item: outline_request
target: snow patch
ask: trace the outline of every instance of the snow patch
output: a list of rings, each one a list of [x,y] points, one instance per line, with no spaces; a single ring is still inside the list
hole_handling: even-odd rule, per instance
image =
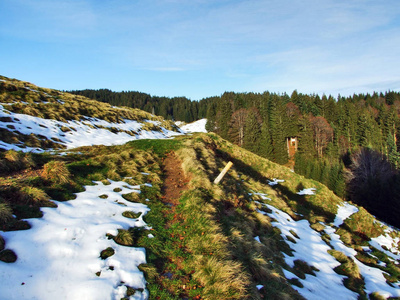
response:
[[[207,119],[202,119],[185,125],[180,125],[181,130],[186,133],[203,132],[205,132],[206,134],[207,130],[205,128],[207,121]]]
[[[296,193],[299,195],[315,195],[316,188],[307,188],[309,189],[304,189]]]
[[[274,178],[273,180],[268,182],[269,185],[272,186],[279,184],[280,182],[284,182],[284,180]]]
[[[307,299],[336,299],[339,294],[341,298],[348,299],[357,299],[359,295],[345,288],[342,281],[345,277],[336,273],[333,269],[340,264],[336,259],[327,252],[332,248],[323,241],[320,234],[311,228],[307,220],[294,221],[289,215],[273,206],[267,204],[261,203],[261,205],[265,206],[272,212],[268,213],[258,210],[260,214],[267,215],[275,220],[272,225],[280,229],[281,235],[293,251],[293,256],[289,256],[285,254],[285,262],[293,268],[295,260],[304,260],[308,265],[313,266],[319,270],[315,272],[316,276],[306,274],[305,280],[299,278],[288,270],[283,270],[284,274],[288,279],[297,278],[304,286],[304,288],[300,288],[294,285],[292,287]],[[365,291],[369,294],[374,292],[378,292],[385,297],[400,297],[400,282],[393,283],[393,287],[387,284],[384,275],[385,272],[377,268],[368,266],[356,259],[357,251],[352,248],[348,247],[340,240],[340,236],[336,234],[336,227],[341,225],[345,219],[359,210],[354,206],[349,204],[345,204],[339,208],[338,213],[334,223],[334,227],[325,224],[325,233],[330,236],[330,244],[334,249],[342,252],[356,263],[365,282]],[[388,229],[386,234],[372,240],[370,244],[382,251],[381,245],[385,246],[393,251],[399,240],[398,238],[393,239],[388,235],[391,230]],[[384,252],[396,259],[400,259],[400,255],[388,251]]]
[[[338,206],[338,211],[335,218],[333,225],[337,227],[338,227],[349,217],[353,214],[359,211],[359,209],[353,205],[346,203],[345,202],[343,206]]]
[[[138,269],[138,265],[146,263],[145,248],[126,247],[116,244],[113,240],[106,237],[106,232],[116,235],[119,229],[133,227],[143,227],[148,228],[142,217],[150,210],[147,206],[140,203],[133,203],[125,200],[121,195],[136,191],[141,186],[132,186],[124,182],[118,182],[110,181],[110,185],[105,185],[101,182],[95,182],[95,186],[86,186],[86,191],[77,194],[77,199],[64,202],[53,201],[59,206],[55,208],[42,208],[43,218],[29,219],[32,229],[21,231],[2,232],[8,249],[12,249],[19,256],[15,263],[7,264],[0,261],[0,290],[2,299],[121,299],[126,289],[125,285],[138,289],[145,289],[146,283],[143,273]],[[111,246],[115,251],[114,255],[104,260],[100,258],[100,252]],[[138,219],[123,218],[122,213],[127,210],[142,214]],[[133,299],[147,299],[149,293],[145,292],[134,295]],[[104,194],[108,195],[107,199],[98,198]],[[114,188],[120,188],[122,192],[114,192]]]

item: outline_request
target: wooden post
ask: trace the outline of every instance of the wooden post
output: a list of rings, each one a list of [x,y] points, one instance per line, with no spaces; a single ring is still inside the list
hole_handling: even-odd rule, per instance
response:
[[[233,164],[233,163],[229,161],[225,167],[222,171],[214,181],[214,184],[218,184],[221,181],[225,174],[226,174]]]

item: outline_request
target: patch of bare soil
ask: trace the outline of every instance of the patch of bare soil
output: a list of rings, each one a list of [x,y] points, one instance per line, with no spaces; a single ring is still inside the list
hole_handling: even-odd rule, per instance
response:
[[[163,166],[165,177],[164,184],[162,190],[163,198],[164,202],[169,204],[173,207],[179,204],[179,200],[182,192],[188,189],[188,184],[190,181],[190,179],[186,177],[182,169],[181,165],[182,163],[175,154],[174,152],[169,152],[163,162]]]

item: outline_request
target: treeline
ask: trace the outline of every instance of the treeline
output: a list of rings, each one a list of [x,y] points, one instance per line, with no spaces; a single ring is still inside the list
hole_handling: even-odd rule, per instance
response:
[[[288,155],[286,137],[297,137],[299,141],[298,153],[313,158],[335,160],[360,147],[367,147],[393,157],[393,161],[396,165],[395,153],[397,149],[397,132],[400,125],[399,121],[400,107],[400,93],[388,92],[384,94],[362,95],[354,95],[346,98],[340,96],[336,99],[331,96],[305,95],[294,91],[290,97],[286,94],[279,95],[266,92],[262,94],[246,93],[247,94],[225,93],[216,101],[209,103],[207,112],[208,124],[208,129],[216,132],[223,137],[282,164],[288,163]]]
[[[125,106],[140,109],[156,115],[161,116],[169,120],[178,120],[187,122],[191,122],[206,117],[207,107],[209,100],[197,101],[192,101],[185,97],[172,97],[174,98],[153,96],[142,92],[132,91],[114,92],[108,89],[101,89],[97,90],[88,89],[84,90],[69,91],[69,93],[80,95],[116,106]]]

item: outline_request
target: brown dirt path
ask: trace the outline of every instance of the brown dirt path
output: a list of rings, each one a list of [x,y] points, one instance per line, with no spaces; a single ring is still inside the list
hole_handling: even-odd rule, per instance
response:
[[[165,176],[164,184],[162,189],[163,199],[165,203],[169,203],[173,207],[179,204],[179,200],[182,192],[188,189],[188,184],[190,181],[190,179],[186,177],[182,169],[182,163],[179,159],[174,152],[169,152],[163,162],[163,167]]]

